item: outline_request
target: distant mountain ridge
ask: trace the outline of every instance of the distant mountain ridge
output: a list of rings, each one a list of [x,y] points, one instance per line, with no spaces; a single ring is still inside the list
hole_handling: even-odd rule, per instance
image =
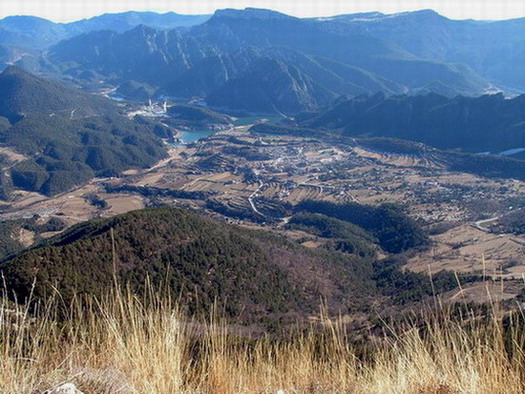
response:
[[[316,20],[323,30],[343,35],[352,34],[362,34],[391,41],[413,54],[427,60],[441,62],[464,63],[495,85],[518,92],[525,92],[525,72],[515,65],[525,62],[525,18],[495,21],[455,20],[449,19],[431,10],[422,10],[388,15],[379,13],[336,16],[332,18],[317,18]]]
[[[182,99],[199,97],[215,107],[235,111],[268,112],[292,115],[303,110],[313,111],[326,106],[339,96],[382,93],[391,94],[424,94],[433,92],[452,97],[457,95],[474,96],[501,91],[512,93],[525,91],[525,72],[514,65],[525,63],[525,19],[493,22],[461,21],[451,20],[431,10],[426,10],[388,15],[375,12],[320,18],[298,18],[267,9],[219,10],[210,16],[187,17],[175,14],[136,13],[111,14],[63,25],[31,17],[12,17],[0,21],[1,45],[8,46],[19,38],[18,46],[30,41],[29,33],[40,32],[33,44],[41,48],[51,48],[46,56],[36,62],[34,55],[31,67],[43,67],[43,71],[64,73],[75,78],[80,75],[94,75],[93,80],[103,80],[115,86],[127,86],[131,83],[145,84],[148,88],[136,93],[145,96],[165,95]],[[0,60],[12,58],[0,51]]]
[[[56,23],[42,18],[31,16],[10,16],[0,20],[0,44],[31,49],[45,49],[65,39],[92,31],[109,30],[120,32],[126,31],[140,25],[146,25],[160,29],[173,29],[179,27],[188,27],[205,22],[211,15],[183,15],[172,12],[164,13],[130,11],[121,13],[106,14],[69,23]]]
[[[75,29],[80,33],[98,30],[111,30],[121,32],[129,30],[137,26],[144,25],[159,29],[167,30],[179,27],[189,27],[203,23],[211,17],[211,15],[187,15],[170,12],[165,13],[129,11],[121,13],[110,13],[70,23],[71,30]]]
[[[48,60],[64,72],[71,70],[92,70],[112,78],[116,83],[134,80],[158,88],[158,93],[181,98],[200,96],[217,108],[292,114],[302,110],[314,110],[327,105],[340,95],[374,94],[381,91],[390,94],[413,93],[434,91],[453,96],[459,94],[474,95],[481,94],[491,87],[490,83],[467,66],[426,60],[413,54],[390,41],[359,33],[340,34],[329,30],[319,21],[292,17],[274,11],[248,8],[244,10],[219,10],[206,22],[186,30],[164,31],[142,26],[120,34],[112,32],[92,32],[62,42],[50,49]]]

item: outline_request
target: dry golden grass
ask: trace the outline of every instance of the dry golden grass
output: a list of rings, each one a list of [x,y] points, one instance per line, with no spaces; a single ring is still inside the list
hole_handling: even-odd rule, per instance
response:
[[[169,300],[160,302],[158,297],[150,294],[140,299],[124,291],[116,291],[103,300],[85,301],[84,306],[68,308],[69,315],[64,324],[56,323],[56,315],[60,309],[60,298],[56,297],[38,310],[33,318],[27,309],[11,306],[4,300],[0,312],[0,393],[40,393],[61,383],[72,382],[85,393],[275,393],[281,390],[288,393],[525,393],[523,342],[519,332],[512,333],[510,345],[505,346],[501,318],[483,322],[474,319],[459,321],[447,318],[440,321],[429,317],[425,336],[413,325],[397,330],[387,339],[378,340],[366,361],[360,361],[351,347],[342,325],[322,317],[324,328],[295,334],[294,340],[242,339],[215,318],[215,312],[205,325],[183,318],[183,314]]]

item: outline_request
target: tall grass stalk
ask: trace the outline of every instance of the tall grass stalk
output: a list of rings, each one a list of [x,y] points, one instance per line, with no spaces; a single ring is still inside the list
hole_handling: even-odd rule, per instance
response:
[[[218,318],[220,313],[214,312],[204,322],[186,317],[176,302],[150,291],[142,297],[137,297],[128,290],[114,290],[102,299],[82,299],[65,308],[58,294],[47,302],[31,309],[9,303],[5,297],[0,301],[0,393],[39,393],[65,382],[73,382],[85,393],[275,393],[279,390],[289,393],[525,393],[523,341],[524,336],[516,322],[509,322],[505,335],[502,317],[496,313],[489,319],[482,320],[470,317],[454,318],[444,313],[427,317],[423,328],[415,323],[391,328],[391,335],[375,339],[366,357],[358,357],[340,320],[331,320],[322,314],[318,327],[306,330],[297,328],[287,339],[251,338],[241,335]]]

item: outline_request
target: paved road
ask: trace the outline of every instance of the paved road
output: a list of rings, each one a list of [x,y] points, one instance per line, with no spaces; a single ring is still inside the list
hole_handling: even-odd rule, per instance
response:
[[[488,223],[495,221],[499,219],[499,217],[494,217],[492,218],[486,219],[477,221],[472,225],[473,227],[485,232],[489,232],[491,231],[487,228],[482,226],[483,224]]]
[[[255,205],[253,201],[254,197],[256,197],[257,193],[261,190],[264,185],[265,184],[261,181],[259,181],[259,186],[248,198],[248,200],[252,209],[255,213],[260,215],[264,217],[267,217],[259,211],[258,210]]]

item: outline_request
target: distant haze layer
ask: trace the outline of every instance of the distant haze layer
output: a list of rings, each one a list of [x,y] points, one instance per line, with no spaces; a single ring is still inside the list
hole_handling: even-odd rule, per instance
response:
[[[184,14],[211,14],[217,9],[255,7],[272,9],[299,17],[328,16],[342,14],[373,11],[379,11],[385,13],[392,13],[417,10],[428,8],[434,9],[441,14],[454,19],[465,19],[496,20],[525,17],[525,3],[521,0],[501,0],[497,2],[490,0],[409,0],[369,0],[365,2],[357,1],[326,0],[321,2],[317,0],[214,0],[199,2],[186,0],[174,3],[168,0],[141,0],[115,1],[99,0],[85,1],[45,0],[19,0],[15,2],[3,2],[0,6],[0,18],[12,15],[34,15],[60,22],[68,22],[106,13],[122,12],[132,10],[144,11],[167,12],[171,11]]]

